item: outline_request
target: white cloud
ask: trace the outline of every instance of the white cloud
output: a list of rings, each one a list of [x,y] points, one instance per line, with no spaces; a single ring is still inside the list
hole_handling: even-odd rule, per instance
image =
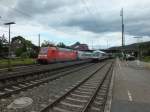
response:
[[[120,10],[123,6],[124,10],[125,24],[125,30],[126,44],[130,44],[136,42],[136,39],[131,37],[138,36],[142,36],[144,41],[150,41],[150,14],[149,16],[150,9],[149,5],[150,1],[146,0],[132,0],[128,1],[124,0],[78,0],[80,1],[72,0],[42,0],[44,1],[36,0],[12,0],[14,1],[6,0],[0,0],[0,6],[1,10],[0,11],[2,17],[0,20],[0,34],[8,34],[8,28],[2,24],[7,21],[15,21],[17,24],[12,26],[12,36],[21,35],[28,39],[33,41],[36,44],[38,40],[38,34],[41,33],[42,40],[49,40],[57,43],[60,42],[64,42],[69,45],[73,44],[74,42],[79,41],[83,43],[86,43],[97,48],[99,47],[116,46],[121,45],[121,23]]]

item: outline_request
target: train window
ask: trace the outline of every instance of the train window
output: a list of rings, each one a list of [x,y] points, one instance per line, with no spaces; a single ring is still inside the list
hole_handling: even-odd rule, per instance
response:
[[[46,48],[41,48],[39,55],[40,54],[47,54],[48,50],[48,48],[44,47]]]
[[[92,55],[95,56],[99,56],[99,54],[100,53],[96,52]]]

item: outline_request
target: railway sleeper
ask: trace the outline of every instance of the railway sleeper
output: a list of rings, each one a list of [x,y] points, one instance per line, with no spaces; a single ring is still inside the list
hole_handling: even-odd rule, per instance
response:
[[[76,112],[83,108],[84,105],[77,105],[64,102],[60,102],[57,106],[59,108],[67,111]],[[55,109],[56,108],[52,108],[52,110],[54,110],[54,111],[51,112],[54,112],[55,111]]]

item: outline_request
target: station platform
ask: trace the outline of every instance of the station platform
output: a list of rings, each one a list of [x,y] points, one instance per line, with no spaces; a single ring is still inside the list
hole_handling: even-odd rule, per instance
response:
[[[111,112],[150,112],[150,69],[146,68],[145,68],[144,64],[140,63],[140,64],[135,61],[121,61],[118,59],[116,63],[116,66],[114,70],[114,76],[113,93],[111,105]]]

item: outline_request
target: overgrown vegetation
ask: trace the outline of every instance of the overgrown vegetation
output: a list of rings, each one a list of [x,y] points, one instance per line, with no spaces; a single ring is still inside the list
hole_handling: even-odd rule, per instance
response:
[[[32,58],[36,58],[39,50],[39,47],[38,47],[31,42],[32,41],[27,40],[21,36],[15,36],[17,37],[13,37],[11,43],[11,56],[14,55],[12,56],[19,57]],[[0,57],[1,59],[9,57],[8,56],[8,48],[9,46],[8,41],[7,41],[5,36],[3,35],[4,36],[0,36]]]
[[[143,61],[148,62],[150,62],[150,56],[147,56],[143,58]]]
[[[137,52],[138,54],[140,50],[140,59],[147,62],[150,62],[149,60],[150,60],[149,56],[150,58],[150,41],[147,42],[137,43],[129,45],[124,46],[124,48],[123,49],[131,51],[130,50],[136,51],[135,56],[137,56]],[[114,47],[110,48],[110,50],[120,50],[121,52],[122,47]]]
[[[20,36],[18,36],[13,38],[12,39],[11,45],[12,49],[11,47],[12,50],[10,51],[13,51],[17,57],[33,58],[37,57],[38,52],[39,48],[32,43],[31,41],[27,40]]]
[[[11,62],[12,66],[22,65],[26,65],[35,64],[36,61],[34,60],[36,59],[26,58],[23,59],[21,58],[17,59],[12,59]],[[8,66],[8,60],[6,59],[1,59],[0,62],[0,68],[4,68]]]
[[[13,66],[19,65],[34,64],[35,62],[35,58],[37,58],[39,51],[39,46],[34,45],[31,41],[25,39],[25,38],[21,36],[17,36],[10,39],[12,40],[11,43],[11,62]],[[7,40],[5,36],[3,35],[1,36],[0,37],[0,68],[7,67],[8,65],[8,51],[9,45]],[[61,42],[56,45],[55,44],[55,43],[49,41],[45,41],[42,43],[42,47],[55,46],[65,48],[69,47],[67,46],[62,42]]]

